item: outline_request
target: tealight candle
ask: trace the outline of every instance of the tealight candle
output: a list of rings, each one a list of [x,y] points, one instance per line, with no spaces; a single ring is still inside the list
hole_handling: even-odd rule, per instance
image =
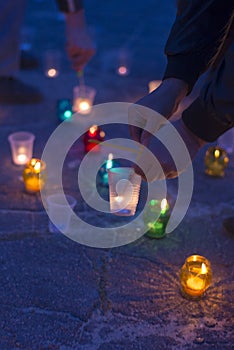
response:
[[[89,129],[84,135],[83,140],[85,151],[85,152],[89,152],[90,150],[99,151],[100,147],[99,148],[99,143],[100,143],[104,140],[105,134],[105,133],[101,128],[96,125],[94,125],[89,128]]]
[[[170,217],[170,213],[169,206],[168,202],[166,198],[165,198],[161,200],[161,201],[153,199],[149,202],[148,206],[145,211],[143,216],[145,225],[147,226],[148,230],[146,234],[148,237],[153,238],[163,238],[165,235],[165,231],[168,221]]]
[[[56,50],[47,50],[44,54],[44,70],[46,77],[50,78],[54,78],[58,76],[59,75],[60,65],[61,55],[60,51]]]
[[[123,65],[122,65],[118,67],[117,71],[118,75],[119,75],[123,76],[128,75],[129,71],[127,67]]]
[[[225,173],[225,168],[226,168],[229,161],[229,159],[226,151],[223,149],[217,146],[212,146],[206,151],[205,158],[205,172],[207,175],[219,177],[223,177]]]
[[[154,80],[152,81],[151,81],[148,83],[149,93],[153,92],[155,90],[160,86],[161,82],[160,80]]]
[[[182,289],[182,293],[187,296],[193,299],[198,299],[202,297],[207,289],[210,285],[212,278],[212,273],[209,261],[205,257],[198,255],[193,255],[188,257],[183,265],[180,273],[180,277]]]
[[[26,191],[34,193],[40,191],[40,189],[44,187],[46,179],[46,164],[42,161],[40,159],[32,158],[26,165],[26,166],[23,172],[23,178],[25,186]]]
[[[8,139],[11,147],[13,163],[17,165],[24,165],[31,159],[33,150],[33,145],[35,137],[32,133],[21,131],[23,132],[16,132],[10,135],[9,135]]]
[[[73,108],[72,106],[73,112],[76,112],[85,115],[90,113],[93,105],[93,101],[96,94],[96,90],[94,88],[86,86],[75,86],[73,90]]]

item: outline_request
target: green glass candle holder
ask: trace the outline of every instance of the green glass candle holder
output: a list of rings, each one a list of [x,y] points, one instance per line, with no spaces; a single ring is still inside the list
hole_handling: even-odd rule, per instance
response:
[[[145,235],[151,238],[159,239],[164,237],[166,233],[165,230],[170,217],[170,212],[169,205],[166,199],[158,200],[152,199],[148,204],[143,217],[144,222],[148,229],[148,230]]]
[[[225,150],[217,146],[211,146],[206,152],[204,161],[205,163],[205,173],[210,176],[219,177],[223,177],[225,174],[225,170],[228,164],[229,160],[227,153]]]

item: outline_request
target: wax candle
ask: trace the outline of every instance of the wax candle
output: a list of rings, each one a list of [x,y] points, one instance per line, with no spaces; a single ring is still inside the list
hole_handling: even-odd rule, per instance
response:
[[[166,226],[170,217],[170,210],[168,202],[166,198],[165,198],[161,200],[161,201],[153,199],[149,201],[147,208],[145,209],[143,218],[144,222],[148,229],[146,235],[151,238],[162,238],[165,236],[165,232]]]
[[[45,162],[41,161],[40,159],[32,158],[26,165],[26,166],[23,172],[23,178],[25,186],[26,191],[32,193],[40,191],[40,189],[44,187],[46,179],[46,167]]]
[[[198,299],[202,297],[207,289],[210,285],[212,277],[212,273],[209,261],[205,257],[198,255],[193,255],[188,257],[185,262],[181,269],[180,276],[181,284],[182,288],[182,292],[184,295],[193,299]]]
[[[99,143],[103,141],[105,137],[105,133],[101,128],[96,125],[94,125],[89,128],[89,129],[84,135],[83,140],[85,152],[89,152],[91,150],[96,151],[96,152],[100,150]]]
[[[206,152],[204,161],[205,163],[205,173],[210,176],[223,177],[225,174],[225,168],[227,167],[229,160],[228,156],[226,151],[220,147],[216,146],[211,146]]]

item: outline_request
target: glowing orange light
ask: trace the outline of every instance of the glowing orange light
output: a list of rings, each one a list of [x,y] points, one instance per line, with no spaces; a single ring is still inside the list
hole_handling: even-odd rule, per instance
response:
[[[48,70],[47,74],[49,77],[53,77],[57,76],[57,70],[53,68],[52,68]]]
[[[125,75],[129,72],[128,71],[127,67],[123,66],[120,66],[118,69],[118,73],[121,75]]]

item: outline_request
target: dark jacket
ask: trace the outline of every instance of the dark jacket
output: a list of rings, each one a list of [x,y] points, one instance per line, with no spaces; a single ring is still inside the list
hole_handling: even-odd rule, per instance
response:
[[[213,141],[228,129],[234,126],[234,70],[233,66],[234,58],[234,23],[233,19],[234,15],[234,0],[179,0],[177,15],[166,44],[165,51],[167,58],[167,65],[164,76],[164,79],[172,77],[180,79],[184,81],[189,85],[189,93],[193,86],[201,74],[206,71],[210,71],[207,83],[202,92],[200,97],[184,112],[182,117],[185,123],[196,135],[209,142]],[[229,83],[231,78],[232,84]]]

